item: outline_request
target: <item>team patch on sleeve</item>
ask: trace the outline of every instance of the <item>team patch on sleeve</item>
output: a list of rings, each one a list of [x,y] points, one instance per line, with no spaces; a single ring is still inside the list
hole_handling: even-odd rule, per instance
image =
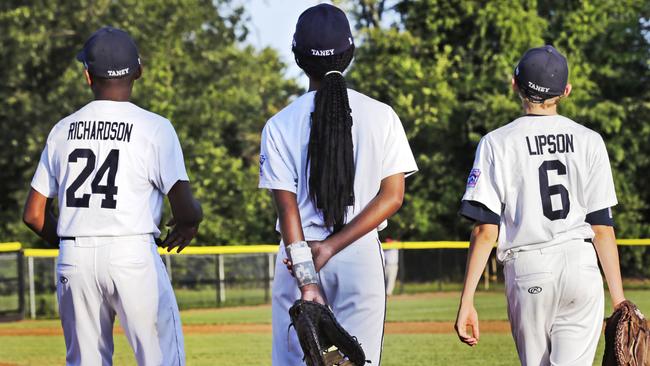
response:
[[[475,187],[479,178],[481,174],[481,173],[480,169],[472,169],[467,180],[467,187],[471,187],[471,188]]]
[[[259,174],[261,178],[263,175],[263,166],[266,160],[266,156],[262,154],[260,154],[259,163],[260,165],[259,170]]]

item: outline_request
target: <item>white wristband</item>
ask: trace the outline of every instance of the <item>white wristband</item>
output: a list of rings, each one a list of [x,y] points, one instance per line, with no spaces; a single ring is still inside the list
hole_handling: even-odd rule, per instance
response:
[[[310,247],[305,241],[301,241],[286,246],[286,250],[290,260],[292,261],[293,271],[298,283],[299,287],[302,287],[309,284],[317,284],[317,276]]]

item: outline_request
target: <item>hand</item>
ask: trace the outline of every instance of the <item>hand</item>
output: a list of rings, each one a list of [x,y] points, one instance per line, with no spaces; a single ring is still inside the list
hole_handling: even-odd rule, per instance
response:
[[[293,270],[293,266],[291,260],[287,259],[289,258],[284,258],[286,259],[283,259],[283,262],[286,266],[288,271],[290,272],[291,276],[295,277]]]
[[[329,260],[335,253],[331,250],[331,246],[327,245],[326,241],[309,241],[308,244],[312,251],[313,260],[316,272],[318,272],[326,265]]]
[[[312,301],[325,305],[325,301],[323,296],[322,296],[320,288],[317,284],[310,284],[304,286],[300,288],[302,294],[301,296],[301,300]]]
[[[323,241],[309,241],[308,244],[312,251],[312,255],[315,268],[316,272],[320,271],[334,254],[329,246]],[[286,257],[283,262],[292,276],[294,276],[293,268],[291,260]]]
[[[479,321],[477,312],[473,304],[464,305],[462,302],[459,308],[455,325],[455,329],[460,340],[470,346],[476,346],[479,340]],[[472,330],[472,335],[468,334],[467,329],[468,325]]]
[[[196,235],[198,231],[198,225],[189,225],[182,223],[176,222],[175,218],[172,217],[165,226],[173,227],[171,231],[162,243],[162,246],[167,248],[167,252],[171,252],[175,248],[177,248],[177,253],[180,253],[185,247],[189,245],[192,240]]]

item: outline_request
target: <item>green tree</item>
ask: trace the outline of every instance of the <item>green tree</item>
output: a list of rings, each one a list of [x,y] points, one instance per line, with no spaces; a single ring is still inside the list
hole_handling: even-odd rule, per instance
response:
[[[560,112],[600,132],[607,141],[615,176],[620,204],[615,211],[620,237],[648,237],[648,203],[650,198],[645,187],[648,168],[648,116],[649,27],[650,2],[638,0],[614,1],[491,1],[399,0],[390,2],[383,0],[348,1],[356,17],[362,40],[350,76],[353,87],[393,106],[404,123],[421,171],[408,181],[405,206],[389,227],[387,235],[404,239],[432,240],[467,239],[470,223],[459,219],[456,213],[477,142],[486,133],[509,122],[521,114],[520,104],[510,87],[510,79],[517,60],[527,49],[547,43],[556,45],[567,57],[570,65],[570,78],[575,92],[560,106]],[[649,274],[650,252],[644,248],[637,249],[623,248],[623,262],[628,274]]]
[[[0,90],[0,121],[2,148],[0,152],[0,179],[3,193],[0,197],[0,233],[2,237],[36,243],[36,238],[23,227],[20,218],[21,208],[46,137],[53,124],[88,102],[92,96],[83,79],[81,65],[75,61],[75,55],[92,32],[105,24],[128,30],[139,46],[144,67],[143,78],[135,84],[134,103],[170,119],[177,129],[185,154],[186,164],[198,198],[202,201],[206,216],[197,243],[217,244],[275,240],[273,229],[274,214],[267,194],[256,189],[259,134],[266,119],[279,110],[297,90],[295,82],[283,78],[284,67],[275,51],[268,49],[258,50],[245,46],[247,17],[243,7],[224,0],[178,0],[163,2],[152,0],[109,0],[69,2],[21,1],[0,2],[1,47]]]

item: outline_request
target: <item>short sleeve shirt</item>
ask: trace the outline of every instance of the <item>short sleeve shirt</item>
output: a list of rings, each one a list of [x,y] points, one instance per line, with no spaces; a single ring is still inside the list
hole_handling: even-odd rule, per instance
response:
[[[177,181],[188,181],[180,142],[173,127],[167,119],[140,108],[130,102],[94,101],[57,123],[50,133],[31,184],[32,188],[48,198],[58,197],[59,206],[58,235],[66,237],[111,236],[122,236],[152,233],[157,237],[160,233],[158,227],[161,217],[163,198]]]
[[[502,258],[506,250],[515,248],[522,249],[546,247],[572,240],[593,238],[594,234],[587,220],[589,214],[607,209],[617,204],[613,178],[605,144],[599,134],[562,116],[525,116],[484,136],[477,147],[475,160],[467,181],[463,202],[477,204],[493,213],[500,222],[498,253]]]
[[[355,181],[354,185],[355,203],[349,207],[346,219],[350,222],[379,192],[381,180],[389,176],[401,173],[408,175],[415,173],[418,169],[403,127],[397,115],[389,106],[348,88],[348,95],[353,118],[352,133],[355,167]],[[260,158],[260,173],[259,188],[275,190],[284,190],[296,193],[304,232],[307,238],[315,240],[323,239],[331,233],[331,228],[325,227],[321,213],[313,204],[308,193],[308,176],[306,159],[310,130],[310,116],[314,106],[314,92],[309,92],[296,100],[268,121],[262,132]],[[386,228],[387,223],[383,222],[378,229]]]

